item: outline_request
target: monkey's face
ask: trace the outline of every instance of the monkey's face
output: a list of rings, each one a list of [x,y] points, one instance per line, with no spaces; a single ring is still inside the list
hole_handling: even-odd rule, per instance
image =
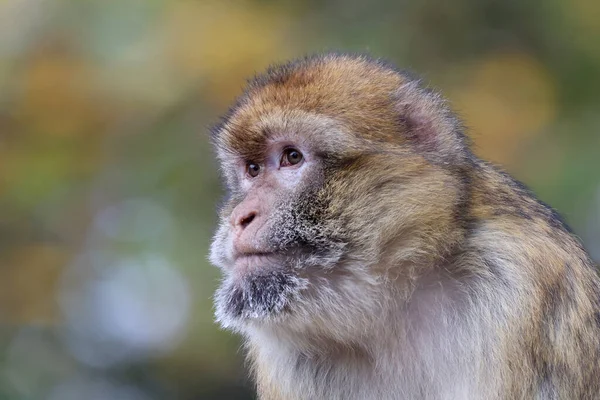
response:
[[[345,247],[344,230],[331,212],[327,184],[328,166],[321,148],[301,135],[287,124],[287,131],[263,137],[252,155],[230,152],[220,155],[229,185],[230,197],[221,211],[221,223],[212,243],[210,260],[224,271],[225,277],[216,295],[216,312],[218,320],[226,327],[238,328],[246,322],[253,321],[272,322],[281,321],[296,311],[310,292],[311,282],[319,275],[335,266],[343,256]]]

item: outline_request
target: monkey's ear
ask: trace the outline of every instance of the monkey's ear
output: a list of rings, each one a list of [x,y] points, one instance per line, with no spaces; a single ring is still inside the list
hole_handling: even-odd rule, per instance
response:
[[[416,80],[408,80],[396,91],[396,103],[400,121],[404,128],[404,135],[417,151],[432,161],[458,165],[463,164],[470,154],[469,141],[465,134],[460,120],[453,114],[440,94],[431,90],[423,89]]]

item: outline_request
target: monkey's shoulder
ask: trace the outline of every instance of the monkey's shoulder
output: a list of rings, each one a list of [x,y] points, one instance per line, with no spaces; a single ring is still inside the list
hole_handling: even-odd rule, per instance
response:
[[[541,201],[524,185],[503,171],[485,162],[479,162],[473,176],[471,185],[467,244],[486,259],[486,265],[503,265],[507,268],[514,268],[519,276],[523,274],[540,279],[553,279],[569,270],[582,274],[596,283],[599,279],[592,262],[579,240],[555,210]]]

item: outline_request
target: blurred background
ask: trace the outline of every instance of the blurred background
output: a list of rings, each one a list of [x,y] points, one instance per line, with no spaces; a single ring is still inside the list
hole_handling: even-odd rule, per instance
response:
[[[469,128],[479,154],[501,164],[563,214],[597,262],[600,258],[600,2],[596,0],[547,0],[361,1],[93,0],[0,0],[0,398],[65,400],[250,399],[253,392],[246,378],[239,339],[213,324],[211,295],[219,281],[219,271],[207,263],[208,244],[216,223],[216,205],[221,194],[217,167],[207,139],[208,129],[241,90],[246,78],[273,62],[322,50],[365,51],[419,73],[427,84],[442,89]]]

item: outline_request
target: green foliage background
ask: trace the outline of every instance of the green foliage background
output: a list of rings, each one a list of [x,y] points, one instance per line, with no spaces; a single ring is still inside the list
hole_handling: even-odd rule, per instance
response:
[[[220,276],[206,258],[221,193],[217,168],[207,139],[209,127],[241,90],[245,79],[273,62],[322,50],[368,52],[421,74],[427,84],[441,89],[469,128],[479,154],[501,164],[565,216],[597,261],[600,256],[600,2],[593,0],[562,0],[348,1],[74,0],[0,0],[0,399],[228,399],[253,397],[246,381],[238,338],[219,330],[213,322],[211,297]]]

